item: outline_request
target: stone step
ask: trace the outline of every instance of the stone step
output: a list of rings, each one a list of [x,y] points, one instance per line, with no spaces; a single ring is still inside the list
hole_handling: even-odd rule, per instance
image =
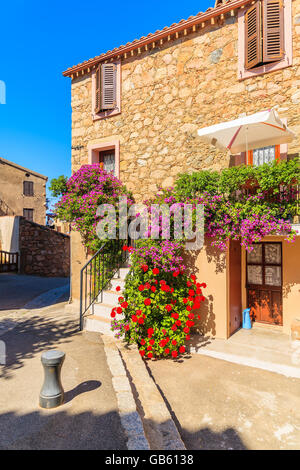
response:
[[[111,323],[110,319],[105,319],[96,315],[90,315],[84,318],[83,326],[84,330],[89,331],[99,332],[110,336],[114,336],[113,330],[112,332],[111,329]]]
[[[101,302],[97,302],[99,303],[95,303],[93,309],[93,313],[96,314],[101,317],[106,319],[110,319],[111,309],[117,305],[108,304]]]
[[[129,267],[121,267],[116,273],[115,272],[114,279],[119,278],[123,279],[124,280],[130,269]]]
[[[94,306],[94,310],[93,308],[94,315],[96,315],[100,318],[111,321],[111,310],[115,307],[117,307],[117,304],[113,304],[95,303]],[[117,314],[115,318],[117,319],[121,319],[123,318],[123,314]]]
[[[122,292],[125,286],[125,282],[124,280],[119,278],[120,279],[111,279],[111,280],[108,286],[107,285],[107,290],[110,290],[117,293],[118,294]],[[119,286],[121,287],[121,290],[118,292],[116,292],[116,287]]]
[[[116,306],[118,305],[118,299],[121,295],[121,290],[118,294],[115,290],[104,290],[102,296],[102,303],[111,305]],[[101,297],[100,295],[99,297]]]

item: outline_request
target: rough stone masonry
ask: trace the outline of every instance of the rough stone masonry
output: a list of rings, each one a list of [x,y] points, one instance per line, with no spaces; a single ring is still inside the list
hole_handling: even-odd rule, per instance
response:
[[[143,200],[152,195],[160,186],[167,187],[173,184],[177,175],[183,172],[210,168],[217,170],[229,166],[230,162],[227,154],[203,143],[197,136],[197,129],[210,125],[239,117],[243,113],[249,114],[273,107],[277,108],[281,117],[287,118],[288,125],[298,136],[287,150],[291,156],[299,152],[300,120],[299,112],[300,100],[300,0],[293,0],[293,64],[287,68],[242,80],[238,80],[238,25],[236,16],[215,19],[215,25],[207,25],[195,32],[164,43],[127,59],[121,58],[121,114],[94,121],[92,117],[92,80],[91,73],[72,79],[72,147],[83,146],[72,151],[72,170],[75,171],[88,162],[87,146],[101,140],[120,139],[120,178],[134,194],[137,200]]]
[[[53,277],[66,277],[70,275],[70,237],[64,234],[27,220],[21,216],[19,227],[19,240],[20,262],[20,269],[21,273]]]

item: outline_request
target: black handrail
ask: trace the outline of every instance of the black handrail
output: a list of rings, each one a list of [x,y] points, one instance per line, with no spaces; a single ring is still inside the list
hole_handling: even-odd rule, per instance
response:
[[[126,240],[107,240],[101,247],[82,268],[80,272],[80,330],[83,330],[83,318],[86,313],[95,302],[101,293],[101,301],[103,296],[103,291],[115,274],[125,262],[127,260],[128,252],[123,250],[123,246],[128,243]]]

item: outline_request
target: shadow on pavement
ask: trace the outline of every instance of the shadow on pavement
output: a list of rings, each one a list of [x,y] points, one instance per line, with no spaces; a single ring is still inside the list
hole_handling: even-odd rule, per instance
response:
[[[101,386],[101,382],[96,380],[90,380],[82,383],[76,386],[76,387],[69,391],[64,393],[64,404],[65,404],[71,401],[77,396],[94,390],[100,387]]]
[[[72,335],[78,332],[78,321],[69,319],[57,321],[56,315],[49,314],[44,316],[28,316],[18,319],[17,325],[13,330],[9,331],[1,336],[1,340],[5,342],[6,346],[6,362],[5,366],[0,367],[0,378],[9,379],[13,371],[22,367],[23,363],[26,359],[33,358],[36,354],[44,351],[50,349],[53,344],[56,348],[59,342],[69,343],[72,339]],[[19,337],[16,342],[16,335]]]
[[[188,450],[247,450],[246,446],[243,442],[237,431],[233,428],[228,428],[221,432],[213,432],[210,428],[206,427],[194,432],[190,432],[186,430],[181,428],[179,430],[182,438]]]
[[[0,449],[23,449],[27,450],[31,449],[35,450],[40,449],[83,449],[126,450],[126,439],[122,430],[119,416],[117,412],[113,411],[100,415],[89,411],[73,414],[67,411],[61,411],[57,410],[37,411],[25,414],[18,414],[14,412],[10,412],[0,415]]]

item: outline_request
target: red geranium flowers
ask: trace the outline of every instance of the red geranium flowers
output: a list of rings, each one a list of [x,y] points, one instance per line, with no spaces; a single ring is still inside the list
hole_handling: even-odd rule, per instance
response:
[[[189,341],[191,328],[195,325],[195,318],[199,318],[198,312],[193,312],[200,307],[204,299],[202,289],[206,285],[195,282],[197,277],[193,274],[188,277],[181,269],[165,273],[162,267],[156,267],[147,262],[147,256],[139,265],[141,269],[136,271],[138,281],[133,289],[125,281],[125,294],[118,298],[119,305],[111,311],[112,325],[123,324],[123,328],[115,326],[116,330],[126,331],[126,340],[138,343],[140,356],[149,359],[163,355],[176,359],[179,355],[185,353],[186,349],[184,342]],[[123,313],[124,319],[118,321],[116,313]],[[121,286],[116,287],[117,292],[121,290]]]

